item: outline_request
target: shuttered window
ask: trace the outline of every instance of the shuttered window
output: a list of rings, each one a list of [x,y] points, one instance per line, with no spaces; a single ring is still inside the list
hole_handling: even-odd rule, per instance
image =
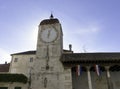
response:
[[[16,87],[13,89],[21,89],[21,87]]]

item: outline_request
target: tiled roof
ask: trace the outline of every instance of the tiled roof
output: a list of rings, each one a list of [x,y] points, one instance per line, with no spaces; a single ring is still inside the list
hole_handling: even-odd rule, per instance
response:
[[[36,54],[36,53],[35,49],[34,51],[28,51],[22,52],[11,54],[11,56],[14,55],[27,55]]]
[[[9,72],[10,63],[6,64],[0,64],[0,72]]]
[[[41,21],[40,25],[44,25],[49,24],[59,23],[59,20],[56,18],[52,19],[46,19],[42,21]]]
[[[64,63],[74,62],[78,63],[76,62],[83,63],[105,63],[106,62],[111,63],[116,62],[120,63],[120,53],[119,52],[115,52],[111,53],[110,52],[104,53],[74,53],[71,51],[67,50],[63,50],[63,55],[62,53],[61,61]],[[36,54],[36,53],[35,49],[34,51],[27,51],[18,53],[10,54],[13,55],[29,55],[34,54],[32,55]]]
[[[36,54],[36,50],[32,50],[34,51],[28,51],[22,52],[11,54],[11,56],[14,55],[29,55],[34,54],[32,55]],[[70,53],[68,52],[72,52],[74,51],[67,50],[63,50],[63,52]]]
[[[63,54],[61,60],[63,63],[75,62],[78,63],[76,62],[81,63],[105,63],[106,62],[110,63],[117,62],[115,63],[120,63],[120,53],[73,53],[71,54]]]

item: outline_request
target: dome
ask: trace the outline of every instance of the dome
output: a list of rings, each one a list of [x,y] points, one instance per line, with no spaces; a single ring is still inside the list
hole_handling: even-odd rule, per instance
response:
[[[59,23],[59,21],[56,17],[55,19],[52,13],[50,16],[50,19],[46,19],[42,21],[41,21],[40,25],[52,24]]]
[[[59,20],[56,18],[52,18],[54,19],[46,19],[42,21],[41,21],[40,25],[44,25],[51,24],[59,23]]]

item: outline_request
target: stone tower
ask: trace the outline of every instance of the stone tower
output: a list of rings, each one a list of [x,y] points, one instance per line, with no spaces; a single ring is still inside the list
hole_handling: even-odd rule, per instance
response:
[[[63,37],[62,28],[60,23],[58,19],[54,18],[52,14],[51,13],[50,19],[46,19],[40,22],[38,34],[37,46],[36,57],[33,68],[32,67],[31,74],[31,89],[72,89],[71,74],[71,70],[69,69],[65,69],[60,60],[61,56],[62,56],[63,48]]]

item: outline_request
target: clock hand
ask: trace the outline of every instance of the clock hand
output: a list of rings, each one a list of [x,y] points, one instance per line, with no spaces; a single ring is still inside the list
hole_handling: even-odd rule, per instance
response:
[[[48,30],[47,38],[49,38],[51,30]]]
[[[49,59],[49,46],[47,46],[47,55],[46,66],[46,70],[50,69],[49,68],[49,63],[48,65]]]

